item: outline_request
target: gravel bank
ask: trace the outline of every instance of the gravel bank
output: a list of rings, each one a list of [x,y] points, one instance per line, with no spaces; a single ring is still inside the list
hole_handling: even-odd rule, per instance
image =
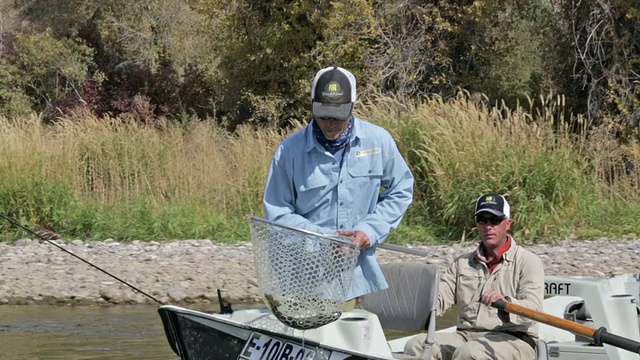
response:
[[[217,303],[216,289],[222,289],[225,300],[235,303],[255,303],[261,301],[255,279],[251,244],[220,245],[208,240],[190,240],[170,242],[143,242],[121,243],[109,240],[102,242],[85,242],[76,240],[71,242],[55,241],[61,246],[80,257],[127,282],[167,304],[200,304]],[[154,302],[125,285],[50,244],[24,239],[10,245],[0,243],[0,304],[146,304]],[[568,241],[555,245],[532,245],[526,247],[542,258],[547,275],[586,275],[607,277],[618,274],[639,272],[640,239],[627,240]],[[473,243],[466,246],[457,245],[415,246],[431,254],[427,258],[380,249],[377,254],[380,263],[415,260],[439,265],[443,269],[457,256],[473,249]]]

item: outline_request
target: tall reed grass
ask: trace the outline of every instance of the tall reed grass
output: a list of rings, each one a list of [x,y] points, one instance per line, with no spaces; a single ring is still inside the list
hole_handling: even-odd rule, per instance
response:
[[[423,238],[464,240],[477,238],[472,217],[475,200],[483,193],[493,191],[505,194],[512,205],[513,231],[526,241],[550,241],[567,236],[592,237],[637,233],[638,197],[638,144],[622,145],[600,129],[589,131],[580,117],[564,119],[563,97],[543,97],[531,100],[527,106],[510,109],[503,105],[488,107],[481,101],[473,101],[471,96],[463,93],[454,101],[446,102],[439,98],[430,99],[419,103],[387,98],[364,105],[364,115],[391,130],[416,176],[416,200],[405,220],[405,228],[397,232],[397,240],[418,241],[417,235]]]
[[[212,122],[193,122],[186,126],[164,123],[149,127],[114,119],[63,119],[54,126],[44,126],[35,118],[0,121],[0,130],[4,140],[0,146],[0,170],[5,178],[0,187],[0,210],[36,227],[53,228],[68,236],[88,238],[151,239],[215,237],[219,241],[234,241],[249,237],[241,216],[251,213],[261,214],[261,199],[265,173],[270,161],[271,151],[284,136],[276,130],[241,128],[232,137]],[[14,238],[25,234],[14,234],[3,231],[4,237]],[[7,224],[2,224],[2,229],[7,231]]]
[[[198,121],[182,124],[161,121],[149,127],[119,119],[97,119],[85,116],[62,119],[54,125],[43,125],[36,116],[18,119],[0,119],[0,175],[0,210],[37,229],[54,229],[67,238],[80,238],[132,240],[207,238],[228,242],[248,239],[248,229],[242,217],[246,214],[262,215],[262,192],[271,157],[277,145],[288,133],[275,129],[244,126],[231,135],[213,121]],[[389,129],[416,175],[415,199],[401,226],[390,238],[395,242],[421,242],[475,240],[472,212],[474,200],[483,192],[496,191],[507,195],[513,207],[514,230],[519,238],[528,241],[550,241],[571,235],[582,237],[637,234],[636,218],[640,213],[638,198],[640,148],[634,144],[621,145],[604,132],[575,128],[580,118],[562,119],[562,97],[534,99],[526,108],[488,107],[462,93],[456,100],[446,102],[437,98],[420,101],[380,97],[357,105],[357,115]],[[0,222],[0,237],[9,241],[26,235]]]

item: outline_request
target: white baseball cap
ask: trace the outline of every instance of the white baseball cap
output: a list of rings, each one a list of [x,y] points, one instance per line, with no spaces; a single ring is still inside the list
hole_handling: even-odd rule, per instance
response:
[[[325,68],[319,71],[315,76],[312,87],[312,102],[313,100],[312,114],[314,118],[333,118],[346,120],[350,118],[354,104],[356,100],[356,80],[353,74],[344,68],[334,66]]]

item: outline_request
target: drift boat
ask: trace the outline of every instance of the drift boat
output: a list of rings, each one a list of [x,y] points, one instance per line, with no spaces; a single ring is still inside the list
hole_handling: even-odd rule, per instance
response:
[[[281,226],[253,216],[249,222],[251,230],[258,285],[263,294],[265,308],[232,310],[230,305],[225,305],[218,290],[220,313],[210,314],[171,305],[161,306],[159,310],[167,340],[173,351],[183,360],[227,359],[242,360],[370,360],[420,359],[403,354],[404,345],[411,336],[388,340],[384,330],[395,330],[412,334],[422,331],[427,333],[427,351],[422,358],[430,359],[429,349],[437,332],[455,331],[455,327],[436,330],[436,311],[439,276],[438,267],[419,262],[409,262],[382,264],[381,268],[389,285],[387,289],[365,295],[358,309],[342,311],[359,251],[350,242],[332,237]],[[637,301],[640,290],[640,278],[636,275],[627,274],[610,278],[549,276],[545,278],[545,297],[543,313],[509,303],[497,302],[494,307],[540,322],[540,336],[536,343],[537,359],[582,360],[640,360],[640,330]]]
[[[303,331],[284,325],[274,316],[269,308],[236,310],[231,313],[210,314],[170,305],[160,307],[159,311],[167,339],[174,352],[183,360],[216,359],[277,360],[411,359],[402,353],[405,343],[411,336],[388,340],[383,330],[422,331],[435,335],[435,313],[422,310],[411,316],[409,308],[402,305],[406,299],[411,304],[422,289],[407,289],[415,286],[420,274],[438,273],[430,265],[404,263],[382,265],[388,280],[397,280],[404,285],[394,284],[371,299],[364,298],[362,308],[342,313],[338,320],[318,328]],[[611,278],[569,277],[550,276],[545,278],[546,298],[544,302],[544,313],[562,319],[568,323],[595,329],[605,327],[609,333],[621,335],[632,344],[640,340],[637,300],[636,296],[639,282],[637,276],[628,274]],[[538,359],[578,360],[638,360],[640,355],[609,344],[596,345],[594,339],[546,324],[541,324],[537,348]],[[454,327],[438,331],[455,331]],[[398,280],[400,274],[408,275]]]

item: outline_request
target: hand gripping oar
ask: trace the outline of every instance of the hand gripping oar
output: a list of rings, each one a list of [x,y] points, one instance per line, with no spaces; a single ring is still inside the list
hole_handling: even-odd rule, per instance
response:
[[[608,344],[631,352],[636,354],[640,354],[640,342],[607,332],[607,328],[603,327],[596,329],[571,321],[567,320],[519,305],[499,300],[492,304],[493,307],[507,312],[571,332],[571,333],[583,336],[592,339],[596,345]]]

